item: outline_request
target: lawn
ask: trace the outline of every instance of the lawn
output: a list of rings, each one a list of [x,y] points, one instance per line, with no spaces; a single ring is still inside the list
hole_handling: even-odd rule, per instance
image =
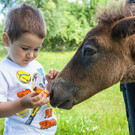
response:
[[[128,126],[126,115],[125,107],[123,99],[122,93],[119,88],[119,83],[115,85],[105,90],[104,90],[96,95],[80,104],[75,106],[70,110],[64,110],[56,108],[55,109],[55,113],[57,117],[58,121],[58,126],[57,130],[56,135],[129,135]],[[46,52],[40,51],[37,59],[43,66],[46,72],[50,71],[48,70],[50,69],[54,69],[61,70],[66,64],[68,62],[75,52]],[[6,56],[6,52],[5,48],[1,48],[0,51],[0,61]],[[4,126],[4,119],[0,119],[0,135],[2,135],[2,133]]]

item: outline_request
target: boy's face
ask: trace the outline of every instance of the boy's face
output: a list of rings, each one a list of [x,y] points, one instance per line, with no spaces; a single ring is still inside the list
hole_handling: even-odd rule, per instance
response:
[[[27,65],[33,60],[37,57],[39,49],[40,49],[42,45],[43,39],[39,37],[36,35],[29,33],[25,33],[23,34],[16,40],[11,43],[11,42],[8,43],[10,44],[5,46],[8,46],[8,58],[17,64],[22,65],[20,66],[25,66]]]

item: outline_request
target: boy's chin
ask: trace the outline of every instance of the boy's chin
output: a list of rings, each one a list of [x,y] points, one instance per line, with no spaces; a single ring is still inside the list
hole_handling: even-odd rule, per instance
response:
[[[31,61],[27,62],[25,62],[15,63],[21,66],[27,66]]]
[[[32,60],[23,60],[19,65],[23,66],[27,66]]]

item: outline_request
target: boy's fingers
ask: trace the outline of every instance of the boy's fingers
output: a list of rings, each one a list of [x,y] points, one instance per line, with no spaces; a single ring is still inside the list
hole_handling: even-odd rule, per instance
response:
[[[50,71],[49,74],[44,75],[47,77],[45,78],[52,78],[53,76],[53,71]]]
[[[46,79],[50,78],[50,74],[47,74],[45,75]]]
[[[40,106],[49,102],[49,99],[47,99],[47,95],[44,93],[42,92],[39,94],[40,98],[41,99],[37,100],[36,105],[39,106]]]
[[[42,92],[38,94],[37,92],[34,92],[32,99],[35,103],[36,102],[39,101],[42,97]]]
[[[57,70],[54,70],[53,74],[54,76],[54,78],[57,74]]]
[[[51,76],[52,77],[56,76],[59,72],[58,71],[54,69],[55,70],[50,70],[50,72],[49,72]]]
[[[49,99],[45,100],[45,103],[43,104],[46,104],[50,102],[50,100]]]
[[[55,75],[56,77],[60,72],[56,70]]]
[[[44,101],[44,105],[45,104],[49,102],[49,99],[48,99],[46,94],[44,93],[42,93],[42,98],[43,96],[42,100]]]
[[[38,95],[38,93],[35,92],[28,94],[32,97],[34,97]]]

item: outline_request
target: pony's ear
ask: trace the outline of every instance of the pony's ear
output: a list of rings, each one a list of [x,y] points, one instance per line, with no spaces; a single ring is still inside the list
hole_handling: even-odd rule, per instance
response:
[[[111,35],[114,40],[120,40],[121,38],[125,38],[132,35],[133,34],[135,34],[135,17],[129,17],[125,18],[121,20],[115,24],[114,24],[112,28],[112,31]]]

